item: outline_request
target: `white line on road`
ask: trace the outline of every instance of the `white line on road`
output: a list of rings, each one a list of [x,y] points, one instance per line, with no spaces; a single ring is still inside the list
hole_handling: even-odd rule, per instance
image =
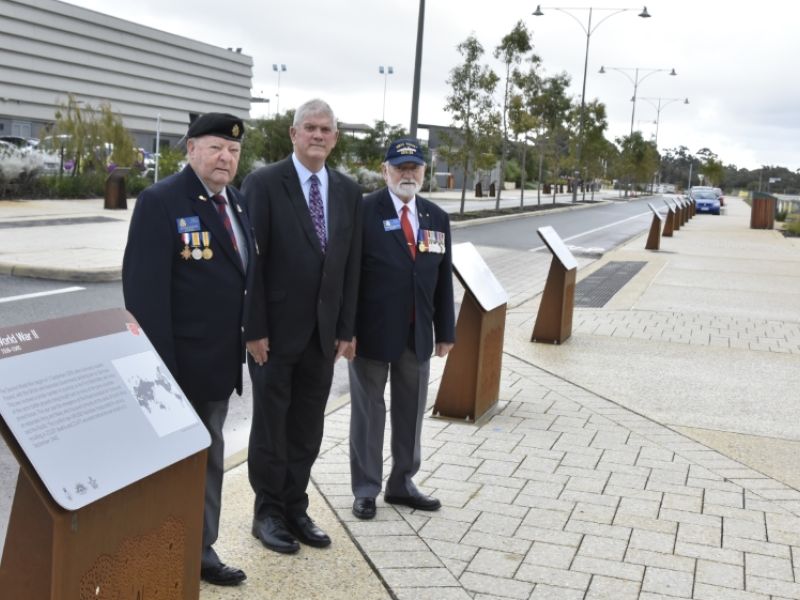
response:
[[[0,298],[0,303],[10,302],[41,297],[72,292],[81,291],[85,289],[84,287],[74,286],[73,287],[63,288],[41,292]]]
[[[610,223],[569,237],[562,240],[563,242],[567,242],[598,231],[619,225],[628,221],[652,214],[652,212],[644,212],[619,221]],[[531,252],[537,251],[546,248],[545,244],[530,249]]]

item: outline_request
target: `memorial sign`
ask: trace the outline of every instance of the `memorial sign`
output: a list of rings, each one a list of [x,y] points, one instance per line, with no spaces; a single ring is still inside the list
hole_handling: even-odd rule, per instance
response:
[[[189,402],[133,317],[121,308],[0,329],[0,417],[56,503],[68,510],[76,510],[208,447],[211,439]]]
[[[452,245],[452,263],[456,274],[464,287],[471,291],[483,310],[488,312],[508,302],[508,295],[482,258],[472,243],[467,242]]]

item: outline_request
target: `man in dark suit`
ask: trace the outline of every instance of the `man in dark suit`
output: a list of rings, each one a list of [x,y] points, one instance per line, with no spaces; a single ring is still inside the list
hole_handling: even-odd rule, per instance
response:
[[[322,100],[312,100],[297,108],[290,133],[295,152],[286,159],[253,172],[242,185],[260,253],[257,257],[244,329],[254,398],[248,459],[249,477],[256,496],[252,532],[268,549],[287,554],[299,551],[299,542],[319,548],[330,544],[330,537],[309,518],[306,490],[323,435],[324,411],[332,381],[334,361],[341,355],[351,353],[358,282],[361,234],[361,192],[356,183],[324,164],[337,141],[337,124],[331,108]]]
[[[349,366],[351,399],[350,453],[352,491],[355,497],[352,511],[357,518],[372,519],[376,511],[375,498],[382,488],[383,444],[386,409],[383,395],[388,375],[391,371],[391,448],[393,466],[386,484],[384,501],[429,511],[440,509],[440,500],[420,493],[412,480],[421,465],[420,435],[427,397],[430,355],[444,357],[454,345],[455,335],[450,228],[448,215],[435,204],[417,195],[424,179],[425,163],[418,140],[401,138],[388,147],[382,171],[387,187],[364,198],[362,258],[356,325],[356,356]]]
[[[236,174],[244,129],[242,119],[224,113],[207,113],[190,124],[186,137],[188,165],[181,171],[147,188],[136,201],[123,260],[123,290],[126,308],[133,314],[182,389],[211,435],[212,442],[208,452],[201,564],[201,579],[217,585],[237,585],[246,579],[244,571],[223,564],[212,547],[218,535],[224,460],[223,427],[233,389],[241,396],[244,353],[242,326],[246,285],[255,253],[250,224],[241,207],[242,197],[230,184]]]

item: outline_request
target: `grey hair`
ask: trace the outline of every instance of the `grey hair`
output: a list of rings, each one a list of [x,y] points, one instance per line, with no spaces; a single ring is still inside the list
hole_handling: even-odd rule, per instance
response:
[[[323,115],[329,117],[332,123],[333,132],[337,130],[337,122],[333,111],[328,103],[320,99],[312,99],[302,104],[296,111],[294,115],[293,127],[297,127],[302,124],[307,117],[315,115]]]

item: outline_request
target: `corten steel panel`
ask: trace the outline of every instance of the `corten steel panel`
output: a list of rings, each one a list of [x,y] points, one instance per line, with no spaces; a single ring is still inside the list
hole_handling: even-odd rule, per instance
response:
[[[554,255],[549,271],[531,338],[532,342],[562,343],[571,336],[577,268],[566,270],[560,261]]]
[[[0,588],[3,598],[39,600],[116,600],[120,598],[159,598],[163,600],[198,600],[201,554],[206,450],[197,453],[76,511],[67,511],[54,502],[5,424],[0,419],[0,432],[21,464],[0,569]]]
[[[499,398],[500,378],[502,362],[502,353],[507,305],[503,304],[488,312],[483,310],[471,292],[465,291],[456,327],[456,344],[448,355],[433,411],[434,415],[470,420],[474,421],[495,405]]]
[[[661,224],[661,220],[658,216],[654,215],[652,219],[651,225],[645,247],[645,249],[652,250],[660,250]]]

